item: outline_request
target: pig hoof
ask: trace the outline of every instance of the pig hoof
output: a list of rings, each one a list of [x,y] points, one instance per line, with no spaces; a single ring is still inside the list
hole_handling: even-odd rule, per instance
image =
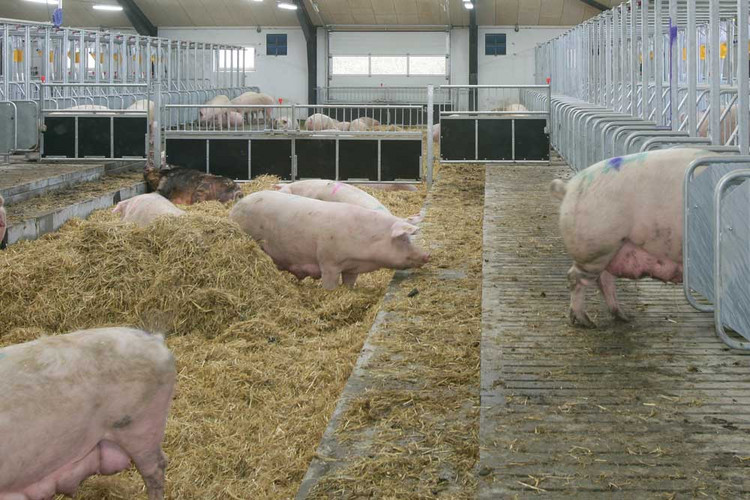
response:
[[[586,328],[592,329],[597,328],[597,325],[594,323],[586,312],[577,313],[571,309],[569,312],[569,317],[571,325]]]
[[[617,310],[613,311],[612,314],[615,320],[620,322],[624,322],[626,323],[631,321],[631,318],[621,310]]]

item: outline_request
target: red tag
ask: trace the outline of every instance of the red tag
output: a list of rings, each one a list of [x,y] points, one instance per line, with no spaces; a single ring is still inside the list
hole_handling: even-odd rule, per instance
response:
[[[551,82],[551,78],[549,77],[546,78],[546,83],[549,85]]]
[[[41,76],[41,82],[44,83],[45,83],[45,76]]]

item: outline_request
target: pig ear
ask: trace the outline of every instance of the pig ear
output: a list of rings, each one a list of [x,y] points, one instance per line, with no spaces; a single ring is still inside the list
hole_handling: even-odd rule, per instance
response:
[[[274,189],[272,190],[281,190],[283,186],[280,184],[274,184],[272,188]]]
[[[391,235],[393,239],[405,236],[413,235],[419,231],[419,228],[402,220],[401,220],[394,223],[392,227],[392,233]]]
[[[414,224],[418,224],[423,221],[423,217],[422,214],[416,214],[405,219],[407,223]]]

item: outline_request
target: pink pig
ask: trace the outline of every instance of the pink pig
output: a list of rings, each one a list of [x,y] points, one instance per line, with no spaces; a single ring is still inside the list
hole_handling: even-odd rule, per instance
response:
[[[569,315],[571,323],[592,328],[596,326],[585,311],[585,289],[596,284],[600,290],[612,315],[617,319],[628,321],[616,297],[615,277],[634,279],[650,277],[666,282],[682,282],[683,178],[692,161],[711,153],[695,149],[670,149],[637,154],[605,160],[577,173],[567,184],[558,179],[551,184],[552,193],[562,200],[559,221],[563,242],[574,263],[568,272],[568,280],[571,291]]]
[[[368,209],[381,211],[388,214],[392,213],[375,198],[356,186],[336,181],[319,179],[311,179],[307,180],[298,181],[288,184],[280,184],[274,185],[274,189],[284,193],[291,194],[324,201],[346,203],[359,206]],[[407,219],[408,223],[417,224],[422,220],[422,216],[416,215]]]
[[[49,337],[0,349],[0,375],[4,396],[0,401],[0,500],[51,500],[57,492],[72,496],[81,482],[93,474],[111,475],[126,469],[134,462],[145,483],[149,500],[164,499],[164,481],[167,461],[161,446],[176,377],[175,362],[162,337],[131,328],[102,328]]]
[[[177,216],[185,215],[184,211],[176,207],[173,203],[163,196],[158,193],[149,193],[136,196],[120,202],[117,205],[113,210],[113,213],[119,213],[124,222],[129,222],[144,227],[148,225],[158,217],[168,215]]]
[[[280,270],[287,270],[300,279],[307,277],[322,278],[324,288],[331,290],[339,286],[340,276],[346,286],[354,286],[359,274],[370,272],[383,268],[404,269],[421,267],[429,261],[429,255],[413,245],[410,236],[418,231],[417,227],[403,220],[384,212],[341,203],[321,201],[274,191],[260,191],[245,197],[235,205],[229,217],[262,246]]]

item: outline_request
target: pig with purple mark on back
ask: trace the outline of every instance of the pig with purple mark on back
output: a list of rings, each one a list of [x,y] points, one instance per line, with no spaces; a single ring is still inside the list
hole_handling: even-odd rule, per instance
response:
[[[0,401],[0,500],[50,500],[58,493],[73,496],[82,481],[95,474],[110,475],[127,469],[133,461],[146,486],[149,500],[163,500],[167,460],[161,446],[176,378],[175,362],[162,337],[131,328],[102,328],[49,337],[0,349],[0,375],[4,396]]]
[[[353,287],[359,274],[375,271],[382,268],[404,269],[421,267],[429,261],[429,255],[415,246],[410,239],[418,230],[416,226],[387,213],[338,202],[329,202],[273,191],[260,191],[245,197],[234,206],[229,217],[252,237],[271,258],[279,269],[289,271],[299,279],[307,277],[322,278],[324,288],[331,290],[336,288],[341,280],[347,286]]]
[[[562,201],[560,208],[560,228],[564,245],[575,262],[568,273],[571,296],[569,315],[571,323],[592,328],[596,326],[585,311],[585,289],[590,286],[598,286],[612,315],[619,320],[628,321],[617,299],[615,285],[615,277],[634,279],[650,277],[666,282],[682,282],[683,179],[690,164],[695,160],[712,153],[695,149],[670,149],[619,157],[597,163],[578,173],[567,184],[558,179],[551,184],[552,193]]]

